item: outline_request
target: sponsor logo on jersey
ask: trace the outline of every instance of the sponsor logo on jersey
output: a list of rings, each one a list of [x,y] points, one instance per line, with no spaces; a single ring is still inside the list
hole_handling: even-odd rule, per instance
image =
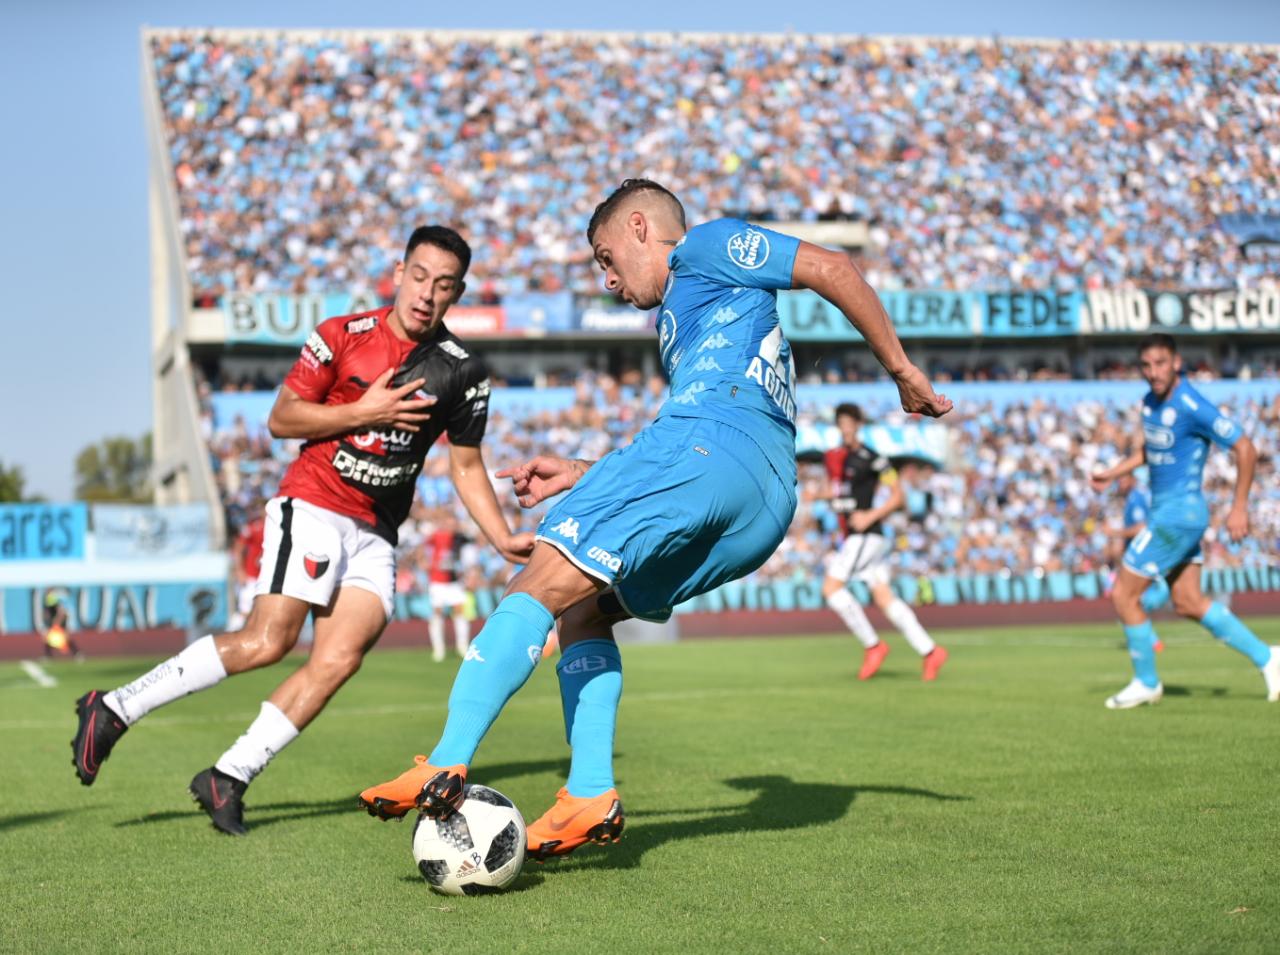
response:
[[[588,558],[593,560],[609,569],[612,572],[617,572],[620,568],[622,559],[597,546],[594,546],[589,549],[587,554]]]
[[[322,364],[328,364],[334,359],[334,354],[318,331],[313,331],[305,341],[304,350],[309,352]]]
[[[731,322],[738,318],[739,314],[730,306],[723,306],[714,313],[711,320],[713,323],[723,325]]]
[[[1148,424],[1144,426],[1144,436],[1147,447],[1158,449],[1170,449],[1174,443],[1174,435],[1172,431],[1166,428]]]
[[[532,665],[536,666],[542,657],[542,647],[537,645],[529,645],[526,651]]]
[[[414,438],[412,433],[395,430],[390,431],[370,431],[352,436],[352,443],[363,449],[372,449],[381,441],[382,447],[393,447],[397,450],[408,448]]]
[[[557,534],[567,539],[572,540],[574,544],[578,543],[579,525],[578,521],[572,518],[566,517],[557,525],[551,529],[551,533]]]
[[[733,344],[732,340],[719,331],[702,341],[697,350],[700,352],[711,349],[720,349]]]
[[[376,327],[377,323],[377,316],[367,316],[348,321],[345,325],[345,331],[349,334],[361,334],[369,331]]]
[[[605,657],[597,655],[588,655],[574,660],[562,667],[563,672],[572,674],[598,672],[605,670],[608,665],[608,661]]]
[[[446,353],[458,359],[465,359],[469,357],[469,353],[452,340],[444,339],[438,343],[438,347]]]
[[[1177,410],[1171,407],[1166,407],[1161,412],[1161,423],[1166,426],[1172,426],[1175,422],[1177,418]]]
[[[723,369],[716,361],[713,357],[708,355],[702,357],[690,367],[694,371],[723,371]]]
[[[743,269],[754,270],[763,266],[768,260],[770,249],[768,240],[764,233],[751,227],[742,232],[736,233],[728,240],[727,249],[730,259]]]
[[[478,398],[483,398],[487,399],[490,395],[491,389],[491,380],[487,378],[479,383],[467,389],[464,396],[464,400],[470,400]]]
[[[666,361],[676,338],[678,327],[678,321],[674,312],[670,309],[663,309],[660,315],[658,328],[659,334],[660,357]],[[672,366],[678,361],[678,357],[675,361],[671,362]]]
[[[398,465],[389,466],[359,458],[340,447],[333,457],[332,465],[342,478],[372,488],[399,486],[412,482],[421,468],[422,461],[412,461]]]
[[[309,577],[313,579],[318,579],[326,573],[330,565],[330,560],[327,556],[308,553],[304,555],[304,568]]]
[[[1234,430],[1234,425],[1230,420],[1224,417],[1218,417],[1213,424],[1213,431],[1220,437],[1226,439],[1230,437]]]

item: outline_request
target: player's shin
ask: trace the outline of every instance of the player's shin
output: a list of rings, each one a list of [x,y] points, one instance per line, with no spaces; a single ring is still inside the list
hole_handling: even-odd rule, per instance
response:
[[[899,598],[895,598],[885,610],[885,615],[893,625],[904,637],[914,650],[922,657],[932,652],[936,645],[920,623],[912,608]]]
[[[841,619],[858,640],[864,648],[870,648],[879,642],[879,638],[861,606],[852,593],[844,586],[826,598],[827,604]]]
[[[129,726],[153,710],[182,697],[216,685],[227,676],[213,636],[209,635],[193,643],[175,656],[161,663],[138,679],[104,695],[102,702]]]
[[[1271,649],[1264,643],[1238,618],[1222,604],[1215,601],[1201,620],[1202,625],[1212,633],[1214,637],[1233,649],[1249,658],[1259,668],[1263,667],[1270,661]]]
[[[300,732],[282,711],[268,701],[262,703],[259,716],[214,765],[219,772],[249,784],[282,749],[295,739]]]
[[[617,712],[622,691],[622,668],[619,650],[615,642],[607,639],[589,639],[574,643],[565,649],[557,667],[567,738],[572,750],[571,768],[566,788],[572,797],[588,798],[600,795],[614,788],[613,765],[613,745]]]
[[[1124,631],[1136,679],[1149,688],[1154,688],[1160,683],[1156,668],[1154,647],[1155,639],[1154,629],[1150,621],[1146,620],[1139,624],[1124,626]]]
[[[525,593],[513,593],[501,600],[470,647],[456,677],[449,699],[449,711],[444,732],[429,761],[432,766],[469,765],[479,744],[507,701],[528,679],[541,656],[547,633],[554,621],[551,613],[537,600]]]

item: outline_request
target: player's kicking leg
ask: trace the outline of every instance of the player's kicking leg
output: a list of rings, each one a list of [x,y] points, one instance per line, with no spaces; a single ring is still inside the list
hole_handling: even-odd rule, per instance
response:
[[[238,632],[202,638],[140,677],[109,692],[95,688],[75,702],[79,723],[72,743],[74,768],[83,786],[93,785],[103,764],[125,731],[148,713],[175,700],[213,686],[232,675],[276,663],[295,644],[309,606],[307,602],[280,594],[263,594],[255,602],[245,627]]]
[[[379,637],[386,623],[386,611],[382,596],[356,586],[339,587],[331,606],[315,610],[315,636],[309,659],[282,682],[261,706],[258,717],[213,766],[201,771],[192,780],[188,791],[220,831],[235,835],[244,835],[243,796],[250,783],[324,708],[337,691],[360,667],[365,654]]]
[[[383,819],[402,817],[414,808],[437,818],[447,818],[461,805],[467,770],[482,739],[511,696],[525,683],[539,660],[556,616],[598,591],[602,583],[584,573],[552,547],[541,541],[535,548],[526,568],[518,575],[473,642],[458,671],[448,702],[448,717],[443,735],[429,757],[415,757],[416,765],[394,779],[362,791],[358,802],[371,814]]]
[[[620,839],[626,818],[613,776],[613,742],[622,687],[621,657],[613,635],[613,624],[628,617],[613,593],[588,597],[561,615],[558,626],[562,655],[556,669],[561,694],[567,742],[571,745],[571,766],[567,783],[558,791],[554,805],[528,826],[528,854],[539,861],[565,855],[587,843],[606,844]]]
[[[1170,575],[1173,608],[1179,615],[1198,622],[1222,643],[1244,656],[1258,668],[1264,679],[1266,698],[1270,703],[1280,701],[1280,647],[1270,647],[1261,640],[1223,604],[1209,599],[1202,591],[1199,564],[1185,564]]]

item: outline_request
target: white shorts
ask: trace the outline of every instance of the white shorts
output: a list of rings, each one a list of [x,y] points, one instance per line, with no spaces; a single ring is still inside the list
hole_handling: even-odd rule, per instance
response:
[[[339,587],[350,586],[370,591],[381,599],[387,619],[391,619],[394,607],[395,559],[391,544],[354,519],[295,498],[275,497],[267,503],[262,564],[255,594],[283,594],[319,606],[328,606]]]
[[[870,586],[890,583],[888,560],[890,545],[887,536],[876,534],[854,534],[847,537],[841,547],[827,558],[826,574],[841,581],[858,580]]]
[[[466,591],[459,582],[436,582],[429,582],[428,591],[429,598],[433,612],[446,607],[458,607],[465,604],[467,598]]]

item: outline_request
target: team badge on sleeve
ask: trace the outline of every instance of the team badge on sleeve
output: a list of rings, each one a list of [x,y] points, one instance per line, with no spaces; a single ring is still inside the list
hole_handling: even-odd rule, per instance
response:
[[[318,555],[307,553],[304,557],[304,567],[308,575],[313,579],[318,579],[326,573],[330,565],[330,560],[328,556]]]

